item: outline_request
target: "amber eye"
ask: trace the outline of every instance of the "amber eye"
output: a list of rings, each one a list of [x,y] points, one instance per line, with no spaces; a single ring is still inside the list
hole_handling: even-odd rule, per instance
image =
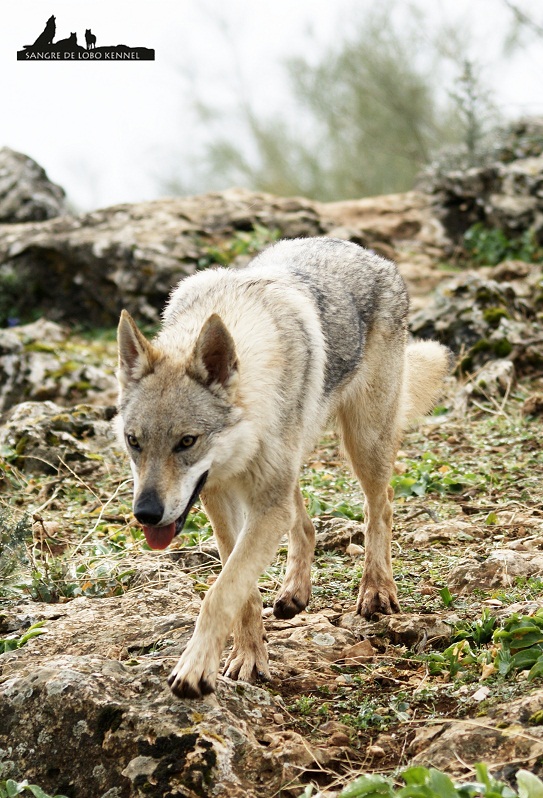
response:
[[[137,438],[133,435],[129,434],[127,434],[126,439],[129,446],[134,449],[139,451],[141,448]]]
[[[174,450],[177,452],[186,449],[191,448],[195,443],[197,439],[197,436],[187,434],[182,437],[177,445]]]

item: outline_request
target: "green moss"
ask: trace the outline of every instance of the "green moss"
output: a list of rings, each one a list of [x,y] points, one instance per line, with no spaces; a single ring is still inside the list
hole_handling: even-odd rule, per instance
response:
[[[513,348],[512,345],[506,338],[500,340],[493,343],[492,348],[497,357],[504,358],[508,356],[511,352]]]
[[[509,319],[510,315],[507,311],[503,306],[494,306],[486,308],[483,312],[483,317],[486,323],[493,328],[498,327],[500,322],[503,317]]]
[[[88,392],[92,387],[91,383],[87,381],[81,380],[81,381],[74,383],[71,387],[72,390],[82,393]]]
[[[482,352],[487,352],[491,350],[492,346],[489,340],[484,338],[476,342],[471,348],[470,353],[472,355]]]
[[[45,342],[36,341],[32,341],[32,342],[24,345],[24,350],[28,352],[49,353],[54,354],[58,351],[54,346]]]
[[[63,377],[71,374],[79,368],[80,364],[73,360],[69,360],[59,365],[61,366],[57,369],[48,373],[47,376],[48,376],[54,379],[59,379]]]
[[[470,356],[464,356],[461,360],[458,366],[458,371],[460,374],[472,371],[473,367],[473,358]]]
[[[22,456],[24,453],[29,439],[28,435],[22,435],[19,439],[16,444],[15,449],[17,456]]]

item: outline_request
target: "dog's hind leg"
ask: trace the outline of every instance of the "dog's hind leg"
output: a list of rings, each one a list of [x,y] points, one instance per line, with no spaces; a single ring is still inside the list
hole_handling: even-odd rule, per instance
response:
[[[393,491],[389,484],[401,436],[400,399],[401,395],[402,365],[391,359],[386,368],[374,372],[375,377],[362,383],[359,390],[350,391],[348,400],[341,405],[337,413],[344,447],[352,468],[360,482],[365,495],[365,564],[357,604],[357,612],[367,618],[376,613],[390,614],[400,610],[391,565],[392,505]]]
[[[311,593],[311,565],[313,558],[315,543],[315,530],[305,508],[304,502],[299,485],[295,485],[295,502],[296,514],[294,523],[289,535],[289,540],[286,573],[282,587],[274,603],[273,611],[275,616],[282,619],[290,619],[303,610],[308,604]]]
[[[246,681],[253,681],[257,678],[269,679],[268,657],[266,644],[267,640],[262,618],[262,599],[256,584],[255,584],[233,629],[233,647],[222,672],[230,678]],[[226,498],[223,493],[207,490],[202,495],[202,500],[215,534],[223,567],[231,553],[244,522],[242,506],[236,499]]]

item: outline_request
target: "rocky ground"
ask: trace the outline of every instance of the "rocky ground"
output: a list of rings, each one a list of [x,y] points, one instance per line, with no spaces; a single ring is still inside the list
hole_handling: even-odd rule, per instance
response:
[[[192,631],[201,599],[219,571],[218,555],[206,517],[196,508],[184,532],[166,553],[150,552],[132,515],[129,469],[113,433],[116,344],[108,317],[84,328],[62,314],[69,301],[60,297],[47,321],[25,319],[13,279],[13,258],[44,268],[44,247],[63,254],[47,264],[75,263],[81,250],[73,237],[88,236],[85,252],[106,267],[105,239],[89,237],[91,221],[110,237],[112,218],[129,241],[153,229],[140,206],[76,217],[0,225],[0,251],[7,253],[0,274],[12,287],[11,325],[0,333],[0,779],[30,780],[49,792],[76,798],[130,798],[138,796],[335,796],[360,773],[395,774],[411,763],[436,766],[456,777],[472,777],[476,762],[485,761],[493,773],[508,782],[521,767],[543,775],[543,534],[541,424],[543,405],[542,255],[535,241],[527,252],[508,237],[496,259],[491,255],[501,242],[478,236],[461,263],[431,210],[431,201],[416,194],[402,229],[400,208],[409,205],[408,197],[384,199],[340,204],[333,224],[313,230],[358,237],[397,256],[416,301],[410,324],[416,335],[437,336],[455,349],[458,367],[436,412],[407,434],[396,464],[394,568],[403,613],[366,622],[354,613],[363,556],[364,531],[361,490],[343,464],[333,433],[323,439],[302,473],[303,492],[318,532],[311,605],[292,621],[277,621],[270,610],[285,569],[285,547],[261,580],[272,680],[255,686],[220,678],[217,695],[202,702],[181,702],[171,695],[165,679]],[[182,244],[193,242],[195,255],[176,256],[165,246],[168,272],[222,261],[240,265],[290,219],[317,219],[314,203],[250,197],[260,216],[237,227],[226,214],[247,212],[249,196],[235,192],[205,200],[207,226],[188,219],[189,200],[160,206],[171,222],[185,201],[182,223],[198,227]],[[126,282],[127,270],[107,305],[112,310],[139,293]],[[384,241],[386,207],[393,214],[395,234]],[[134,248],[133,275],[145,276],[144,259]],[[138,317],[152,323],[158,307],[148,302]],[[415,231],[407,223],[423,210],[426,221]],[[218,209],[211,229],[210,206]],[[431,243],[422,231],[434,230]],[[435,298],[428,290],[439,283]]]
[[[310,782],[331,796],[360,772],[390,772],[411,762],[432,764],[457,776],[468,775],[477,761],[485,760],[496,774],[508,776],[522,765],[540,774],[543,739],[540,729],[543,689],[521,669],[503,676],[495,666],[497,644],[473,632],[454,654],[453,638],[496,620],[497,628],[514,612],[529,616],[542,606],[543,526],[540,492],[543,463],[539,441],[539,378],[514,385],[504,402],[480,396],[463,412],[453,411],[459,388],[452,382],[444,405],[448,410],[408,434],[397,462],[394,564],[403,613],[365,622],[353,612],[363,553],[362,495],[343,465],[332,434],[325,439],[302,474],[303,490],[319,531],[310,609],[291,621],[275,621],[270,610],[285,566],[285,548],[261,580],[273,681],[255,686],[220,679],[217,697],[202,703],[180,702],[171,696],[165,679],[192,631],[201,598],[219,571],[218,556],[204,516],[195,511],[187,531],[168,553],[150,553],[130,511],[131,488],[127,466],[108,427],[107,413],[90,406],[61,407],[50,402],[17,404],[16,433],[3,426],[1,495],[3,606],[0,624],[6,652],[0,658],[2,705],[0,739],[3,773],[69,796],[206,795],[299,795]],[[29,435],[27,446],[39,447],[21,451],[19,431]],[[106,341],[103,355],[113,363],[113,345]]]

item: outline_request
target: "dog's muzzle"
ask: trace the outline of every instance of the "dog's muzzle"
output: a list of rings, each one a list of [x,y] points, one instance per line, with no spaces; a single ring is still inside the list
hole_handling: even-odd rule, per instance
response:
[[[182,514],[176,521],[166,525],[160,526],[153,525],[145,520],[152,517],[150,513],[145,514],[145,507],[141,508],[137,517],[142,521],[145,537],[148,544],[152,549],[161,550],[166,549],[176,535],[180,533],[183,528],[189,513],[204,486],[208,476],[207,470],[199,479],[189,500]]]
[[[206,482],[209,472],[210,471],[205,471],[199,479],[183,513],[175,522],[175,535],[178,535],[182,531],[189,513],[197,500]]]

